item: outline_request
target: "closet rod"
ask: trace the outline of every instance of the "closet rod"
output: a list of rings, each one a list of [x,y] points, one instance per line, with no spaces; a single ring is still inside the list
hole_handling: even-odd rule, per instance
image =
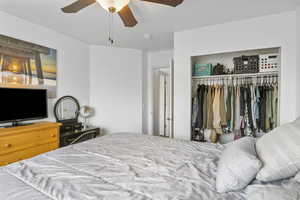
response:
[[[213,78],[211,79],[218,78],[233,78],[250,77],[256,77],[273,76],[279,76],[279,72],[266,72],[262,73],[257,73],[241,74],[233,74],[219,75],[203,76],[193,76],[192,79],[206,79]]]

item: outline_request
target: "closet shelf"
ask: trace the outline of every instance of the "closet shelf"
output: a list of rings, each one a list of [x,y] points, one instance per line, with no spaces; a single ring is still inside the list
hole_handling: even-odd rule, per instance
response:
[[[192,76],[192,79],[200,79],[217,78],[227,78],[227,77],[231,78],[248,77],[256,77],[273,76],[278,76],[279,74],[279,72],[275,71],[277,72],[270,72],[256,73],[240,74],[234,74],[218,75],[202,76]]]

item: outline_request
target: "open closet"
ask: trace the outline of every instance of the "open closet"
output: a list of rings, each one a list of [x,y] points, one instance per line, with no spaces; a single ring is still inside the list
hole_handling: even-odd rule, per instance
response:
[[[191,123],[191,140],[198,141],[205,141],[226,143],[239,138],[246,136],[258,137],[267,133],[278,126],[279,119],[280,93],[280,48],[270,48],[266,49],[261,49],[206,55],[192,57],[192,72]]]

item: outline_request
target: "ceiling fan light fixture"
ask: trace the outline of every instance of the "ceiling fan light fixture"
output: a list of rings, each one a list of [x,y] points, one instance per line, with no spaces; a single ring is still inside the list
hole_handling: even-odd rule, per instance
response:
[[[130,3],[130,0],[96,0],[103,8],[109,12],[115,13],[113,12],[119,12],[123,8]]]

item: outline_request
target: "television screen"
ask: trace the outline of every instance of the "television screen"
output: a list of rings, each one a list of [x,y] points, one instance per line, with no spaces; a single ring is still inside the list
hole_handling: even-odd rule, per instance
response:
[[[30,120],[46,118],[48,117],[47,108],[47,90],[39,89],[24,89],[4,88],[0,88],[0,107],[1,105],[0,114],[0,123],[11,122]]]

